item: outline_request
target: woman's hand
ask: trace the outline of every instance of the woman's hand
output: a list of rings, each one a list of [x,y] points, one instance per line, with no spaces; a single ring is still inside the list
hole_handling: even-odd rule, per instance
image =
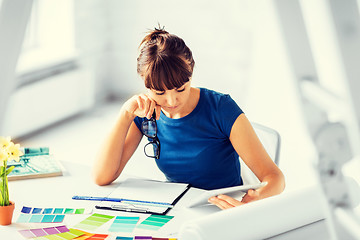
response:
[[[241,201],[240,201],[229,196],[225,195],[222,194],[215,197],[211,197],[208,201],[213,204],[217,206],[221,209],[226,209],[242,205],[249,202],[255,201],[260,199],[260,195],[258,191],[253,189],[250,189],[244,196]]]
[[[124,103],[124,109],[135,117],[136,116],[143,118],[145,117],[149,119],[151,118],[155,108],[156,114],[156,119],[158,120],[160,116],[161,107],[152,99],[145,94],[139,94],[141,95],[136,95],[132,97]]]

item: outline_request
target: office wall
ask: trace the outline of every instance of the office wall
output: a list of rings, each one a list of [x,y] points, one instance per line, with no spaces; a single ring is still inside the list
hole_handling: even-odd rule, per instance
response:
[[[286,189],[299,189],[316,183],[316,178],[313,174],[313,162],[315,159],[315,150],[309,137],[305,123],[298,89],[297,88],[298,80],[292,71],[293,68],[291,60],[287,57],[286,44],[283,38],[278,20],[277,12],[272,1],[263,0],[258,2],[257,14],[261,17],[256,18],[254,25],[255,30],[253,43],[254,49],[250,65],[251,81],[248,88],[248,95],[243,106],[245,108],[247,117],[252,121],[258,122],[275,129],[279,132],[281,137],[280,166],[286,177]]]
[[[20,57],[17,68],[16,77],[12,80],[19,85],[11,94],[5,114],[1,116],[3,120],[3,134],[16,138],[29,134],[92,108],[98,100],[103,99],[107,94],[101,86],[106,86],[107,74],[107,46],[110,39],[100,32],[109,23],[106,12],[107,5],[95,0],[93,1],[68,1],[65,5],[67,14],[59,15],[47,15],[47,18],[34,18],[42,20],[40,26],[35,25],[39,35],[35,43],[40,44],[51,37],[52,42],[44,44],[57,46],[50,51],[26,61],[25,54]],[[40,1],[36,4],[44,4],[39,8],[34,8],[36,13],[50,13],[56,11],[56,7],[61,8],[61,6],[48,4],[44,1]],[[63,55],[57,52],[65,46],[73,38],[75,51]],[[59,70],[58,66],[69,61],[75,65],[67,70]],[[53,22],[69,21],[70,25],[54,25]],[[66,28],[64,32],[60,27]],[[53,38],[57,40],[53,43]]]
[[[78,60],[80,67],[91,71],[95,80],[94,84],[95,92],[94,94],[96,102],[100,102],[107,97],[108,93],[112,87],[111,84],[112,74],[111,65],[113,54],[111,36],[112,31],[111,27],[109,0],[102,1],[100,0],[77,0],[73,1],[74,7],[74,13],[75,47],[78,53]]]
[[[236,0],[212,1],[203,0],[197,1],[186,0],[179,2],[162,0],[148,1],[143,0],[127,1],[110,0],[109,5],[109,11],[111,22],[112,60],[110,64],[112,75],[109,83],[112,87],[113,95],[126,95],[142,90],[142,82],[136,74],[136,62],[138,45],[148,30],[156,27],[158,23],[170,32],[182,37],[192,50],[195,61],[195,67],[193,79],[193,85],[205,87],[232,94],[236,100],[243,101],[246,94],[249,80],[250,60],[253,48],[253,27],[252,23],[256,17],[257,4],[247,0],[240,1]]]

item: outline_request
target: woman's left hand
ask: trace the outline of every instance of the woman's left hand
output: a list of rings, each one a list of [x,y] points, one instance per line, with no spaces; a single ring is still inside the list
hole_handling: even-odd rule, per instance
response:
[[[258,191],[256,190],[250,189],[244,196],[241,201],[238,200],[226,195],[222,195],[222,194],[215,197],[211,197],[208,201],[213,204],[217,206],[221,209],[226,209],[242,205],[249,202],[255,201],[260,199],[260,195]]]

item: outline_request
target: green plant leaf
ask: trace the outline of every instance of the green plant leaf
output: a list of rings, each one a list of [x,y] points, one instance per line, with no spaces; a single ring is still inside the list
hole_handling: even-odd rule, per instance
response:
[[[13,166],[9,167],[6,171],[6,175],[8,175],[15,167],[16,166]]]
[[[4,200],[2,196],[2,194],[0,194],[0,206],[4,206],[5,203]]]
[[[1,182],[0,180],[0,206],[5,206],[6,193],[6,189],[4,188],[6,188],[4,180],[5,180],[4,178],[0,178]]]

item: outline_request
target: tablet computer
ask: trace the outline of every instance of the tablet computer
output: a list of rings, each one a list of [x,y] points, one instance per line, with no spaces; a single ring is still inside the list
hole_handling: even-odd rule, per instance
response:
[[[237,192],[242,192],[245,194],[248,190],[253,189],[257,189],[262,187],[266,185],[268,183],[266,182],[260,182],[262,183],[255,184],[243,185],[230,187],[206,191],[198,196],[191,200],[187,207],[194,207],[206,204],[208,204],[208,199],[211,197],[216,196],[222,194],[229,194]]]

